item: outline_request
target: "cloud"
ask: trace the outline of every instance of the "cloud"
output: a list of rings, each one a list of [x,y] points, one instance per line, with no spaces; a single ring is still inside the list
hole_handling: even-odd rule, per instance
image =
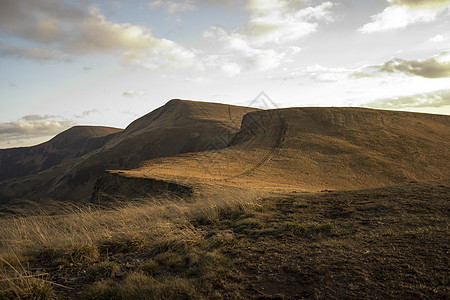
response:
[[[423,60],[406,60],[398,58],[391,59],[382,65],[366,67],[364,71],[352,73],[355,78],[365,77],[372,77],[384,73],[392,74],[393,73],[402,73],[411,76],[417,76],[427,78],[446,78],[450,77],[450,51],[442,51],[439,55]]]
[[[31,114],[33,115],[27,115],[22,118],[24,120],[29,122],[33,122],[47,120],[55,118],[58,118],[58,116],[48,115],[44,115],[44,116],[36,114]]]
[[[387,1],[391,3],[394,5],[403,6],[407,6],[413,8],[422,8],[420,9],[427,8],[432,9],[432,8],[436,9],[445,8],[449,6],[450,5],[450,1],[448,0],[389,0]]]
[[[72,23],[77,21],[86,17],[86,13],[67,2],[55,0],[2,0],[0,3],[0,27],[2,30],[24,39],[34,41],[41,43],[49,43],[57,41],[64,38],[63,29],[63,23]]]
[[[273,49],[263,49],[252,46],[247,36],[239,33],[229,33],[222,28],[212,26],[209,30],[204,32],[203,36],[208,39],[212,39],[217,46],[219,46],[220,52],[216,55],[209,55],[203,60],[203,64],[207,67],[218,68],[230,76],[238,75],[242,70],[253,70],[264,71],[272,69],[278,66],[285,57],[285,53],[276,51]]]
[[[58,120],[58,116],[43,115],[43,116],[35,114],[33,115],[28,115],[14,122],[0,123],[0,144],[4,145],[8,144],[8,141],[27,139],[32,139],[41,137],[45,137],[57,134],[66,129],[76,124],[69,120]]]
[[[382,32],[397,29],[404,28],[412,24],[419,23],[426,23],[434,21],[438,16],[438,15],[446,10],[450,9],[450,0],[388,0],[390,5],[384,9],[381,13],[371,16],[372,21],[364,25],[358,29],[359,32],[364,33]]]
[[[100,112],[98,109],[93,109],[84,111],[79,115],[74,115],[73,117],[78,119],[86,117]]]
[[[450,90],[446,89],[427,93],[416,94],[408,96],[403,96],[383,99],[379,99],[365,105],[366,106],[376,108],[391,108],[395,109],[410,108],[419,108],[430,107],[437,108],[450,105]]]
[[[104,54],[117,54],[121,56],[120,62],[124,65],[129,65],[143,62],[153,68],[169,68],[184,67],[192,65],[191,58],[195,56],[194,52],[179,45],[172,41],[154,36],[151,29],[146,27],[129,23],[116,23],[108,20],[97,7],[92,7],[88,10],[82,9],[72,4],[68,1],[48,0],[5,0],[0,3],[0,30],[16,38],[20,38],[26,44],[35,44],[29,48],[16,45],[0,44],[0,55],[20,57],[38,60],[59,60],[78,55],[83,55],[99,53]]]
[[[186,11],[192,11],[196,9],[196,5],[194,1],[194,0],[169,1],[167,1],[155,0],[155,1],[148,3],[148,7],[152,9],[158,8],[160,7],[164,7],[169,14],[172,15]]]
[[[62,53],[53,51],[53,50],[46,47],[40,47],[26,48],[18,46],[9,45],[4,43],[0,41],[0,57],[10,57],[23,58],[35,60],[40,61],[54,60],[65,61],[69,61],[68,57]]]
[[[263,0],[248,0],[246,7],[250,14],[250,18],[246,26],[243,31],[253,43],[260,44],[273,43],[280,44],[295,41],[316,31],[318,26],[317,21],[324,21],[329,22],[333,21],[330,11],[334,4],[330,2],[325,2],[317,6],[302,7],[303,1]]]
[[[429,39],[430,42],[438,43],[443,42],[449,39],[449,35],[447,34],[438,34],[433,37],[434,38]]]
[[[310,81],[321,82],[335,82],[349,78],[347,77],[355,71],[350,69],[344,68],[340,68],[326,67],[319,65],[314,65],[312,66],[308,66],[304,68],[298,68],[292,72],[286,75],[281,77],[281,79],[286,80],[294,80],[301,79]]]
[[[122,96],[129,97],[142,96],[147,94],[146,92],[142,91],[137,91],[129,90],[131,91],[127,91],[123,92]]]
[[[149,5],[147,6],[153,9],[154,8],[155,8],[159,7],[163,5],[163,1],[161,0],[156,0],[152,2],[150,2],[146,5]]]
[[[282,63],[291,61],[291,57],[298,54],[302,49],[293,44],[301,38],[308,35],[317,30],[317,21],[332,21],[330,10],[334,5],[330,2],[325,2],[317,6],[305,7],[304,1],[268,0],[247,0],[245,7],[250,13],[249,20],[245,26],[231,30],[227,30],[219,26],[211,26],[203,32],[203,37],[211,41],[212,49],[211,54],[202,56],[201,68],[220,70],[227,76],[235,76],[245,71],[253,70],[264,71],[274,69]]]

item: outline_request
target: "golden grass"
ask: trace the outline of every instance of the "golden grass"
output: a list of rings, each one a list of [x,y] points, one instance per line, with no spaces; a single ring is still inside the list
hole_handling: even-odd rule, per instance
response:
[[[172,243],[197,243],[201,237],[201,233],[190,223],[196,220],[203,220],[211,223],[219,220],[221,215],[228,214],[234,211],[244,211],[253,208],[258,205],[252,196],[244,194],[239,199],[223,197],[222,199],[199,198],[192,203],[159,199],[158,201],[150,200],[144,203],[129,202],[107,209],[98,208],[91,206],[64,208],[61,214],[53,215],[24,216],[0,220],[0,257],[6,260],[13,256],[20,257],[41,251],[66,252],[72,261],[93,260],[98,258],[98,249],[105,245],[111,248],[121,247],[120,251],[132,250],[144,246],[152,245],[156,248],[165,248],[170,247]]]

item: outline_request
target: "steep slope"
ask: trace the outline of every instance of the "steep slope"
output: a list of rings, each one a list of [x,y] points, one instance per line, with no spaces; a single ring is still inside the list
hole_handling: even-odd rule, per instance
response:
[[[122,129],[108,127],[94,126],[75,126],[59,134],[49,141],[42,144],[31,147],[27,147],[7,149],[0,149],[0,181],[11,178],[20,177],[42,171],[54,166],[84,155],[102,146],[114,137],[118,133],[122,131]]]
[[[260,190],[277,191],[318,191],[326,189],[338,190],[385,186],[404,182],[433,180],[450,177],[450,116],[376,110],[357,108],[292,108],[252,112],[244,116],[241,129],[230,143],[230,147],[205,153],[194,153],[147,161],[139,169],[120,172],[121,176],[132,177],[143,177],[176,182],[180,184],[207,187],[212,185],[215,190],[220,186],[243,186]]]
[[[6,181],[0,185],[0,200],[7,201],[18,199],[37,199],[49,197],[66,200],[85,199],[91,197],[96,180],[107,169],[122,168],[126,169],[138,167],[141,162],[152,158],[167,157],[183,153],[204,151],[226,147],[236,132],[238,132],[243,115],[258,109],[212,103],[183,100],[171,100],[165,105],[133,122],[122,132],[103,146],[76,160],[57,165],[36,175],[28,176],[15,180]]]

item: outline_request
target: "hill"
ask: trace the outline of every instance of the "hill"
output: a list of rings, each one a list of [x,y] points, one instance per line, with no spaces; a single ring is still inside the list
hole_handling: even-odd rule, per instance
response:
[[[7,179],[25,176],[42,171],[75,158],[81,157],[86,154],[102,146],[123,130],[121,129],[108,127],[94,126],[75,126],[59,134],[47,142],[36,146],[6,149],[0,149],[0,181]]]
[[[173,99],[165,105],[134,121],[124,130],[108,140],[98,148],[77,159],[63,162],[39,173],[0,182],[0,201],[7,202],[20,199],[26,199],[37,200],[47,198],[66,200],[81,200],[90,199],[96,181],[106,169],[123,168],[127,169],[138,167],[141,162],[149,159],[176,155],[181,153],[205,151],[226,147],[229,140],[239,129],[242,116],[257,109],[251,108],[225,105],[214,103],[199,102]]]
[[[425,181],[450,178],[450,117],[446,116],[355,108],[290,108],[288,109],[257,111],[246,114],[243,118],[241,129],[231,140],[228,147],[208,152],[199,152],[146,161],[137,169],[131,170],[109,171],[113,175],[129,178],[149,178],[174,182],[186,186],[194,186],[216,190],[222,187],[242,187],[273,192],[308,192],[326,190],[344,190],[386,186],[414,181]]]
[[[165,105],[131,123],[125,130],[103,137],[91,138],[98,142],[89,148],[84,140],[69,139],[70,143],[63,136],[70,136],[70,130],[48,145],[58,145],[59,149],[69,148],[76,154],[38,173],[0,182],[0,199],[4,202],[21,199],[37,200],[48,198],[67,200],[86,200],[92,198],[143,197],[156,192],[172,191],[190,194],[196,191],[212,190],[216,192],[232,188],[243,188],[269,192],[308,192],[326,190],[338,190],[385,186],[412,181],[423,181],[450,178],[450,116],[355,108],[295,108],[264,110],[213,103],[179,100],[171,100]],[[77,149],[84,149],[85,154],[81,157]]]

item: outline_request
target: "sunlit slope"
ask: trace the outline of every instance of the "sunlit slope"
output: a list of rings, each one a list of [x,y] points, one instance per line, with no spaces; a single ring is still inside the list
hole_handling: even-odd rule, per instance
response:
[[[40,173],[0,184],[0,198],[12,200],[25,198],[29,199],[52,198],[66,200],[86,199],[91,197],[95,183],[106,169],[128,168],[136,168],[143,161],[155,158],[173,156],[181,153],[205,151],[226,147],[233,136],[239,131],[243,115],[258,109],[213,103],[182,100],[171,100],[165,105],[153,111],[130,124],[125,130],[99,148],[75,161],[59,165]]]
[[[54,166],[84,155],[102,146],[114,137],[118,133],[122,131],[122,129],[98,126],[75,126],[59,134],[49,141],[32,147],[26,147],[6,149],[0,149],[0,181],[11,178],[19,177],[42,171]]]
[[[291,108],[252,112],[244,116],[241,129],[231,141],[229,148],[200,153],[190,153],[178,156],[147,161],[141,168],[124,172],[121,176],[134,177],[147,177],[206,187],[236,186],[275,191],[312,191],[328,189],[350,189],[383,186],[404,182],[433,180],[450,177],[450,117],[446,116],[355,108]]]

